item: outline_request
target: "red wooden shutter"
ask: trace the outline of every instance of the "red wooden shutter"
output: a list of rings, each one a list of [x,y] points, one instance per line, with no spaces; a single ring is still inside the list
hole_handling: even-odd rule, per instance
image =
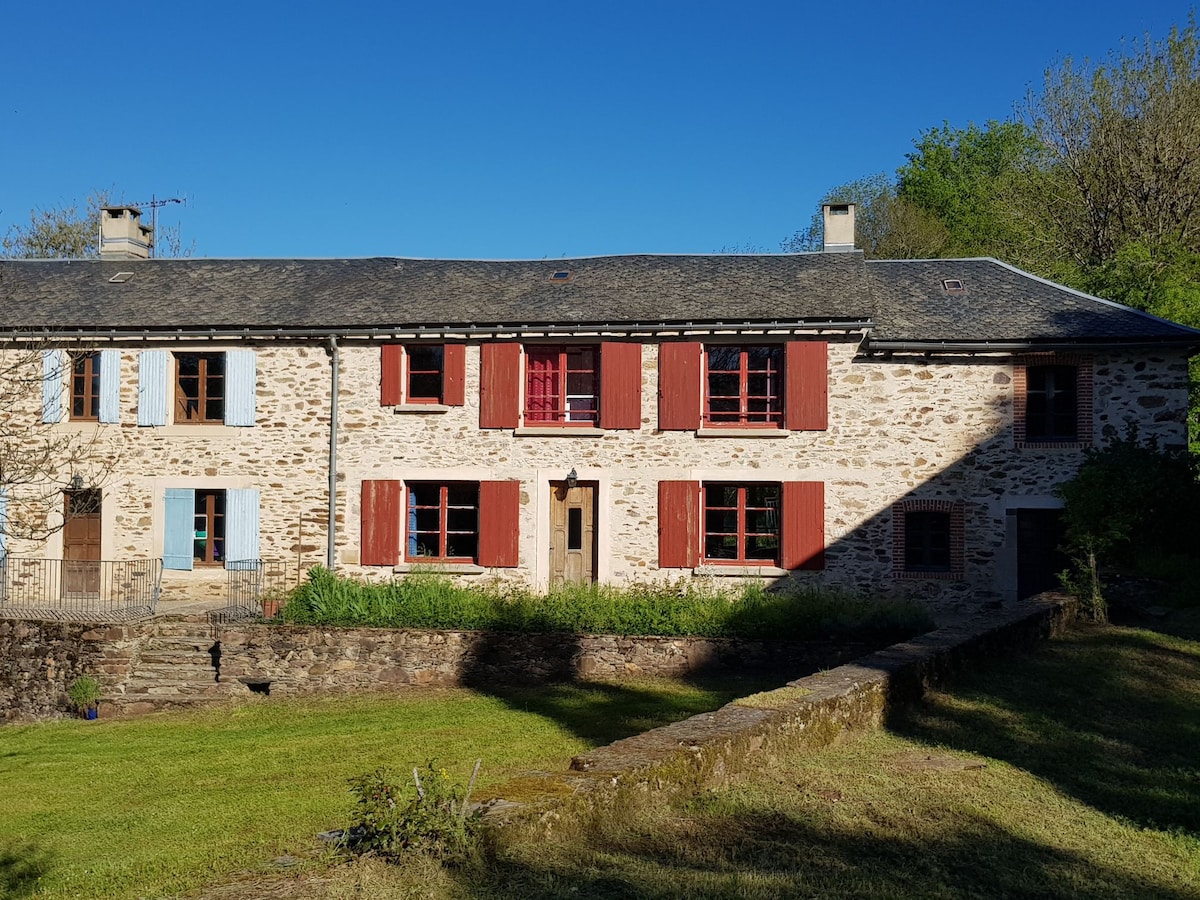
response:
[[[788,430],[827,430],[828,360],[827,341],[789,341],[786,350],[785,424]]]
[[[486,481],[480,483],[479,502],[479,529],[478,562],[481,566],[514,567],[519,566],[519,543],[520,481]]]
[[[403,345],[397,344],[384,344],[381,348],[381,405],[388,406],[401,404],[403,400]]]
[[[659,564],[660,568],[688,568],[698,565],[700,536],[700,483],[692,481],[660,481],[659,486],[659,514],[658,518]]]
[[[661,343],[659,351],[659,429],[664,430],[694,430],[700,428],[702,392],[700,371],[702,354],[701,344],[696,342]]]
[[[362,484],[360,521],[361,525],[361,565],[396,565],[400,560],[402,513],[402,495],[401,482],[397,480],[364,480]]]
[[[642,385],[641,344],[633,342],[603,342],[601,346],[600,401],[600,427],[607,429],[639,429],[641,425],[641,389]]]
[[[520,345],[515,343],[483,343],[481,347],[480,428],[517,428],[520,421]]]
[[[824,570],[825,537],[824,532],[824,482],[785,482],[783,486],[781,536],[783,554],[782,567],[789,570]]]
[[[465,345],[459,344],[446,344],[443,348],[443,375],[442,404],[450,406],[463,406],[465,402]]]

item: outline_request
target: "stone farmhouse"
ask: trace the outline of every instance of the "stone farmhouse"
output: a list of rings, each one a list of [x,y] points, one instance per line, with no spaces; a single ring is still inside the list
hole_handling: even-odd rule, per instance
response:
[[[1048,282],[992,259],[872,261],[853,249],[853,206],[826,207],[827,252],[792,255],[646,255],[527,261],[375,259],[150,259],[138,209],[105,210],[101,260],[0,262],[0,325],[6,355],[37,350],[41,367],[27,403],[14,405],[26,447],[71,440],[88,447],[35,484],[10,484],[2,500],[12,522],[34,495],[50,498],[41,519],[49,537],[6,536],[7,578],[21,562],[63,560],[62,589],[83,596],[102,590],[99,560],[162,560],[163,597],[221,595],[229,567],[261,559],[296,578],[314,563],[377,581],[432,566],[464,579],[503,579],[545,589],[567,580],[624,583],[660,579],[789,578],[922,598],[941,608],[1014,599],[1054,585],[1058,536],[1056,486],[1076,470],[1085,451],[1134,424],[1167,447],[1186,442],[1187,357],[1200,343],[1198,332]]]

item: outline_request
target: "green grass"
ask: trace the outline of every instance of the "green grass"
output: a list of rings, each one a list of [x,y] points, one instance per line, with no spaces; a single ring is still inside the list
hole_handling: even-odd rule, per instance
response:
[[[787,755],[719,790],[674,803],[633,791],[602,809],[563,819],[549,837],[541,824],[503,831],[477,865],[441,869],[417,858],[397,870],[362,862],[332,869],[315,880],[288,881],[292,897],[476,897],[539,900],[569,896],[596,898],[960,898],[1112,897],[1175,900],[1200,896],[1200,651],[1195,618],[1172,627],[1187,637],[1116,627],[1081,627],[1036,652],[983,668],[948,692],[932,694],[922,706],[892,717],[888,728],[815,753]]]
[[[352,804],[346,780],[383,764],[403,772],[434,758],[465,784],[476,757],[483,757],[480,792],[525,770],[564,770],[569,757],[591,747],[714,707],[765,685],[730,678],[700,686],[661,681],[561,685],[540,689],[509,689],[491,696],[464,690],[429,691],[400,697],[352,697],[311,700],[265,700],[247,705],[90,723],[79,720],[2,728],[0,738],[0,896],[75,897],[137,897],[170,895],[248,869],[258,871],[285,852],[312,856],[315,832],[345,825]]]
[[[543,596],[512,585],[462,585],[434,572],[422,572],[384,583],[370,584],[334,575],[320,567],[313,568],[308,579],[289,594],[282,616],[292,624],[319,625],[638,635],[814,639],[833,638],[894,642],[927,631],[934,625],[925,607],[913,601],[865,598],[844,591],[797,586],[768,591],[757,582],[737,588],[718,587],[711,582],[678,581],[640,584],[627,587],[568,584]]]

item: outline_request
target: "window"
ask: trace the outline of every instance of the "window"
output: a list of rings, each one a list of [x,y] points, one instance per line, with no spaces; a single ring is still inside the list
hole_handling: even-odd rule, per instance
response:
[[[1026,439],[1032,441],[1077,441],[1077,374],[1074,367],[1062,365],[1029,366],[1026,371]]]
[[[445,482],[388,480],[363,480],[360,507],[361,564],[365,566],[397,566],[402,559],[413,562],[429,561],[476,564],[480,566],[515,567],[519,564],[519,541],[521,506],[520,481]]]
[[[480,347],[480,389],[479,424],[481,428],[557,427],[566,426],[637,430],[641,428],[642,359],[639,341],[606,341],[596,345],[525,345],[515,342],[484,342]]]
[[[716,425],[762,425],[780,427],[783,422],[783,347],[779,345],[709,346],[705,353],[705,423]]]
[[[658,514],[659,566],[663,568],[694,568],[702,563],[736,566],[777,566],[790,570],[819,570],[824,568],[825,534],[824,482],[746,483],[704,483],[693,481],[660,481]]]
[[[961,502],[946,500],[905,500],[893,506],[893,576],[902,578],[960,579],[964,573],[964,507]]]
[[[167,570],[190,570],[197,566],[214,566],[259,560],[260,500],[258,490],[253,488],[219,489],[168,488],[164,494],[163,565]]]
[[[176,381],[176,423],[223,423],[225,419],[225,353],[176,353],[177,374]]]
[[[659,428],[663,431],[713,429],[712,434],[731,433],[736,429],[822,431],[828,428],[828,342],[796,338],[779,344],[753,345],[703,345],[698,342],[663,342],[659,347]]]
[[[101,379],[101,356],[99,352],[92,351],[73,354],[71,362],[71,397],[70,420],[78,420],[99,421],[100,415]]]
[[[704,509],[703,557],[706,562],[754,564],[778,564],[780,556],[780,484],[705,484],[703,489]]]
[[[1078,448],[1091,446],[1093,427],[1093,370],[1091,358],[1081,355],[1059,354],[1038,354],[1026,358],[1013,366],[1013,424],[1014,440],[1017,447],[1046,448]]]
[[[479,541],[479,483],[409,483],[406,558],[411,561],[429,560],[471,562],[477,558]]]
[[[905,514],[904,567],[908,572],[950,572],[950,516],[949,512],[910,511]]]
[[[198,565],[222,565],[226,559],[226,494],[224,490],[210,491],[196,490],[195,494],[193,524],[193,564]]]
[[[559,346],[555,347],[527,347],[525,353],[526,371],[524,420],[526,424],[597,425],[599,418],[599,374],[597,365],[600,348],[594,346]]]
[[[381,349],[381,406],[403,406],[409,404],[417,406],[464,406],[465,346],[458,344],[411,343],[407,344],[385,344]]]

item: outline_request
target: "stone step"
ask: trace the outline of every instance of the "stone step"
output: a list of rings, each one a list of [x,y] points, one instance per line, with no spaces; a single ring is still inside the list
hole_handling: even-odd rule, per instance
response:
[[[144,650],[140,656],[137,668],[148,665],[203,665],[212,668],[212,656],[205,650],[190,650],[186,652],[156,650]]]

